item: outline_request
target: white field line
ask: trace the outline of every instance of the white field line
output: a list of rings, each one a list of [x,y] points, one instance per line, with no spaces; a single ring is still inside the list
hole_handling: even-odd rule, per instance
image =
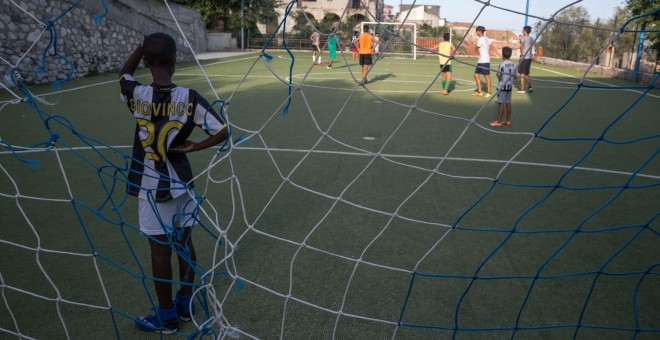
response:
[[[577,79],[582,79],[579,77],[575,76],[556,71],[536,66],[533,67],[533,68],[560,75]],[[618,86],[603,82],[591,79],[584,79],[587,81],[592,82],[603,85],[609,86],[614,88],[618,87]],[[632,89],[625,89],[623,90],[633,92],[639,94],[643,94],[643,92],[638,90]],[[646,95],[653,98],[660,99],[660,96],[647,93]]]
[[[51,92],[37,95],[40,97],[55,95],[62,93],[71,92],[88,88],[115,83],[118,83],[119,79],[118,77],[116,80],[101,82],[96,83],[72,88],[68,89]],[[208,66],[225,63],[230,63],[232,62],[246,60],[256,58],[252,57],[250,58],[242,58],[225,61],[220,61],[203,65],[204,67]],[[189,66],[191,67],[181,68],[181,70],[197,69],[197,66]],[[150,74],[142,74],[144,75],[135,76],[135,78],[140,78],[150,76]],[[15,100],[6,100],[4,101],[0,101],[0,104],[3,104],[7,102],[12,102]],[[176,75],[192,75],[192,74],[176,73]],[[194,74],[198,76],[200,74]],[[119,93],[119,89],[117,92]]]
[[[446,157],[446,160],[454,161],[469,162],[494,163],[501,164],[507,163],[526,166],[549,168],[570,169],[570,165],[530,162],[485,159],[454,157]],[[256,151],[265,151],[301,153],[307,153],[311,150],[298,149],[268,148],[237,146],[233,148],[237,150]],[[67,148],[43,148],[33,149],[16,146],[13,146],[16,153],[22,154],[31,153],[56,151],[71,151]],[[373,157],[373,154],[369,153],[350,152],[325,150],[312,150],[311,153],[322,154],[331,154],[349,156],[356,156]],[[627,176],[632,176],[631,172],[618,171],[612,170],[587,167],[574,167],[577,170],[613,174]],[[439,160],[443,157],[431,156],[413,155],[391,154],[380,154],[384,157],[393,158],[398,158]],[[133,146],[126,145],[122,146],[97,146],[96,149],[125,149],[129,150]],[[660,180],[660,175],[655,175],[639,173],[637,176],[656,180]],[[73,147],[72,150],[88,150],[93,149],[90,147]],[[0,155],[4,155],[11,154],[11,151],[0,151]]]

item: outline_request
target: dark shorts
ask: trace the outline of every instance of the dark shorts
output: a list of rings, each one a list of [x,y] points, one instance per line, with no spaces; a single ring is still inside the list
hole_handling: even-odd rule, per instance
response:
[[[512,91],[498,91],[498,97],[497,99],[499,104],[510,104],[511,102],[511,97]]]
[[[441,73],[450,72],[452,72],[452,65],[440,65]]]
[[[532,59],[523,59],[519,61],[518,72],[520,74],[526,75],[529,75],[531,64]]]
[[[488,75],[490,74],[490,63],[478,63],[476,68],[475,69],[475,74],[479,74]]]
[[[312,44],[311,46],[311,50],[316,52],[320,52],[321,51],[319,45]]]
[[[372,60],[372,55],[370,54],[360,54],[359,57],[359,64],[362,65],[371,65],[373,61]]]

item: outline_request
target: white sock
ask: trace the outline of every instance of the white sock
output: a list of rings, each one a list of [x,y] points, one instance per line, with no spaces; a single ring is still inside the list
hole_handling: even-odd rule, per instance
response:
[[[321,56],[319,56],[318,59],[318,63],[321,64],[322,63],[321,60]]]

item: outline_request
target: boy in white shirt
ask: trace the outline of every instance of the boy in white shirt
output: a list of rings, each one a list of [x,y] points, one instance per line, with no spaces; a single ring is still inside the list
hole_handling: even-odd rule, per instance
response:
[[[478,37],[477,42],[477,46],[479,50],[479,57],[475,71],[474,76],[477,88],[473,96],[483,96],[487,98],[491,97],[490,88],[491,88],[490,69],[490,55],[491,51],[496,54],[499,54],[488,38],[485,35],[485,27],[479,25],[476,29],[476,33]],[[484,75],[487,86],[485,94],[482,92],[480,74]]]

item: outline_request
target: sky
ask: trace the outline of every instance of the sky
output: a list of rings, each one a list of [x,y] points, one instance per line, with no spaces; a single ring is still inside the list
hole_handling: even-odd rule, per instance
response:
[[[578,0],[491,0],[489,4],[524,13],[522,15],[490,7],[486,7],[477,20],[476,24],[484,26],[488,29],[508,29],[520,34],[525,23],[525,15],[527,1],[529,1],[529,13],[540,17],[550,17],[553,13]],[[414,5],[440,5],[440,16],[450,22],[472,22],[484,5],[474,0],[417,0]],[[625,7],[625,0],[584,0],[576,4],[585,7],[589,13],[592,21],[599,17],[605,19],[612,17],[615,7]],[[412,4],[413,0],[385,0],[385,4],[394,6],[394,13],[399,12],[399,3]],[[533,27],[538,20],[534,18],[528,18],[528,24]]]

